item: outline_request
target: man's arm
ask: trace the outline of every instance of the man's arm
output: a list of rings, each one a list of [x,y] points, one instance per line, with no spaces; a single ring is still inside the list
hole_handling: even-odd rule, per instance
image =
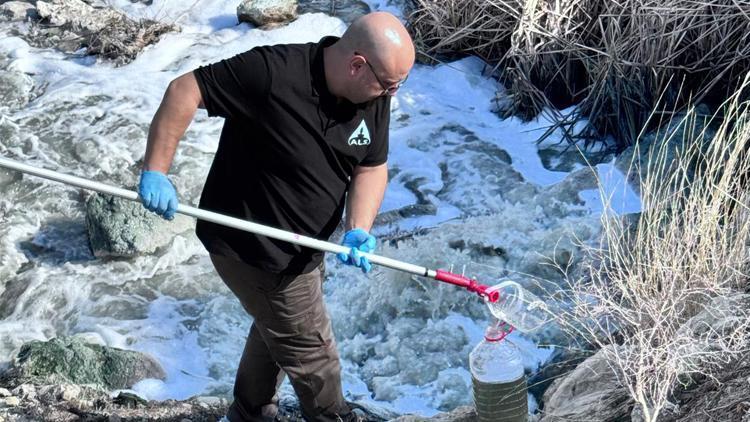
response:
[[[370,167],[366,166],[359,166],[354,169],[347,199],[346,212],[345,229],[348,231],[358,227],[369,232],[382,201],[388,180],[387,163],[379,165]]]
[[[179,140],[184,134],[192,120],[197,108],[203,108],[203,102],[197,82],[193,73],[189,72],[172,81],[166,91],[159,108],[154,116],[150,126],[143,170],[157,171],[166,174],[170,168]]]
[[[183,136],[193,117],[197,108],[203,104],[201,94],[193,73],[188,73],[172,81],[166,91],[159,108],[155,114],[149,130],[146,152],[138,189],[138,193],[144,207],[168,220],[172,220],[178,207],[178,200],[176,190],[166,176],[171,165],[179,140]]]

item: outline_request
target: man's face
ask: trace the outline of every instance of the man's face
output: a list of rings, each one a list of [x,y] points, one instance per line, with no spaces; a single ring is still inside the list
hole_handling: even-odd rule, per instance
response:
[[[356,103],[362,103],[370,101],[382,96],[394,96],[407,79],[408,74],[400,80],[387,76],[381,72],[379,76],[379,69],[364,56],[356,52],[354,54],[359,57],[364,65],[360,64],[360,75],[358,83],[361,87],[351,100]]]

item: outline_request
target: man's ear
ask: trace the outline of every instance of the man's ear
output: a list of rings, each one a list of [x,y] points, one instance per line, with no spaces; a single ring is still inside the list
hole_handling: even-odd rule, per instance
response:
[[[358,76],[364,69],[366,65],[365,59],[362,56],[354,54],[350,59],[348,65],[348,72],[350,76]]]

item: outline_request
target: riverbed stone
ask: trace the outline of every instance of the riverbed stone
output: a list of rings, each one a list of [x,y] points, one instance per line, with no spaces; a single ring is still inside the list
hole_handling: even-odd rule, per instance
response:
[[[12,363],[10,368],[0,375],[0,382],[4,385],[16,386],[12,393],[28,398],[32,396],[31,390],[19,391],[28,385],[67,384],[92,385],[111,390],[129,388],[137,382],[148,378],[165,379],[166,375],[160,364],[153,358],[143,353],[86,343],[77,338],[61,337],[46,341],[34,341],[24,344]],[[74,391],[62,389],[59,394],[72,397],[77,395]],[[37,396],[34,390],[33,397]]]
[[[144,254],[151,254],[171,243],[175,236],[193,228],[195,223],[191,218],[177,214],[173,220],[168,221],[147,210],[139,203],[101,194],[94,194],[86,201],[86,222],[91,248],[96,257],[132,257]]]
[[[264,27],[291,22],[297,18],[297,0],[243,0],[237,8],[237,14],[239,22],[246,22],[259,27]]]

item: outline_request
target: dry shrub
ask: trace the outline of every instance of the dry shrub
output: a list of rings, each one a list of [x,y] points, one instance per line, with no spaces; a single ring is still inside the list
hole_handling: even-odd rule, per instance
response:
[[[126,64],[134,60],[141,51],[149,45],[158,42],[162,35],[178,30],[177,26],[147,19],[143,19],[136,21],[123,17],[110,20],[104,28],[98,31],[82,31],[82,44],[88,46],[88,54],[100,55],[112,60],[118,65]]]
[[[561,312],[559,320],[565,330],[599,348],[615,344],[621,347],[608,348],[610,361],[622,384],[640,407],[646,420],[655,421],[670,401],[680,382],[687,383],[696,375],[710,376],[750,349],[750,295],[747,295],[750,265],[750,195],[747,176],[750,172],[750,103],[741,100],[740,90],[725,107],[716,135],[706,143],[700,133],[678,142],[662,142],[651,151],[642,186],[643,211],[634,227],[608,209],[603,218],[603,238],[601,246],[587,249],[590,258],[600,264],[590,268],[583,280],[571,280],[569,311]],[[690,126],[696,115],[689,109],[684,123]]]
[[[653,110],[682,109],[686,104],[704,101],[720,104],[734,92],[750,62],[750,2],[731,0],[524,0],[465,0],[411,0],[411,11],[408,18],[421,54],[433,57],[448,53],[471,54],[479,56],[495,67],[511,93],[511,107],[505,111],[530,118],[546,108],[556,114],[560,127],[564,128],[582,116],[588,117],[590,125],[583,135],[587,137],[614,134],[624,147],[634,142]],[[553,110],[564,108],[579,103],[578,114],[564,117]],[[668,94],[660,103],[658,95],[667,89]]]

